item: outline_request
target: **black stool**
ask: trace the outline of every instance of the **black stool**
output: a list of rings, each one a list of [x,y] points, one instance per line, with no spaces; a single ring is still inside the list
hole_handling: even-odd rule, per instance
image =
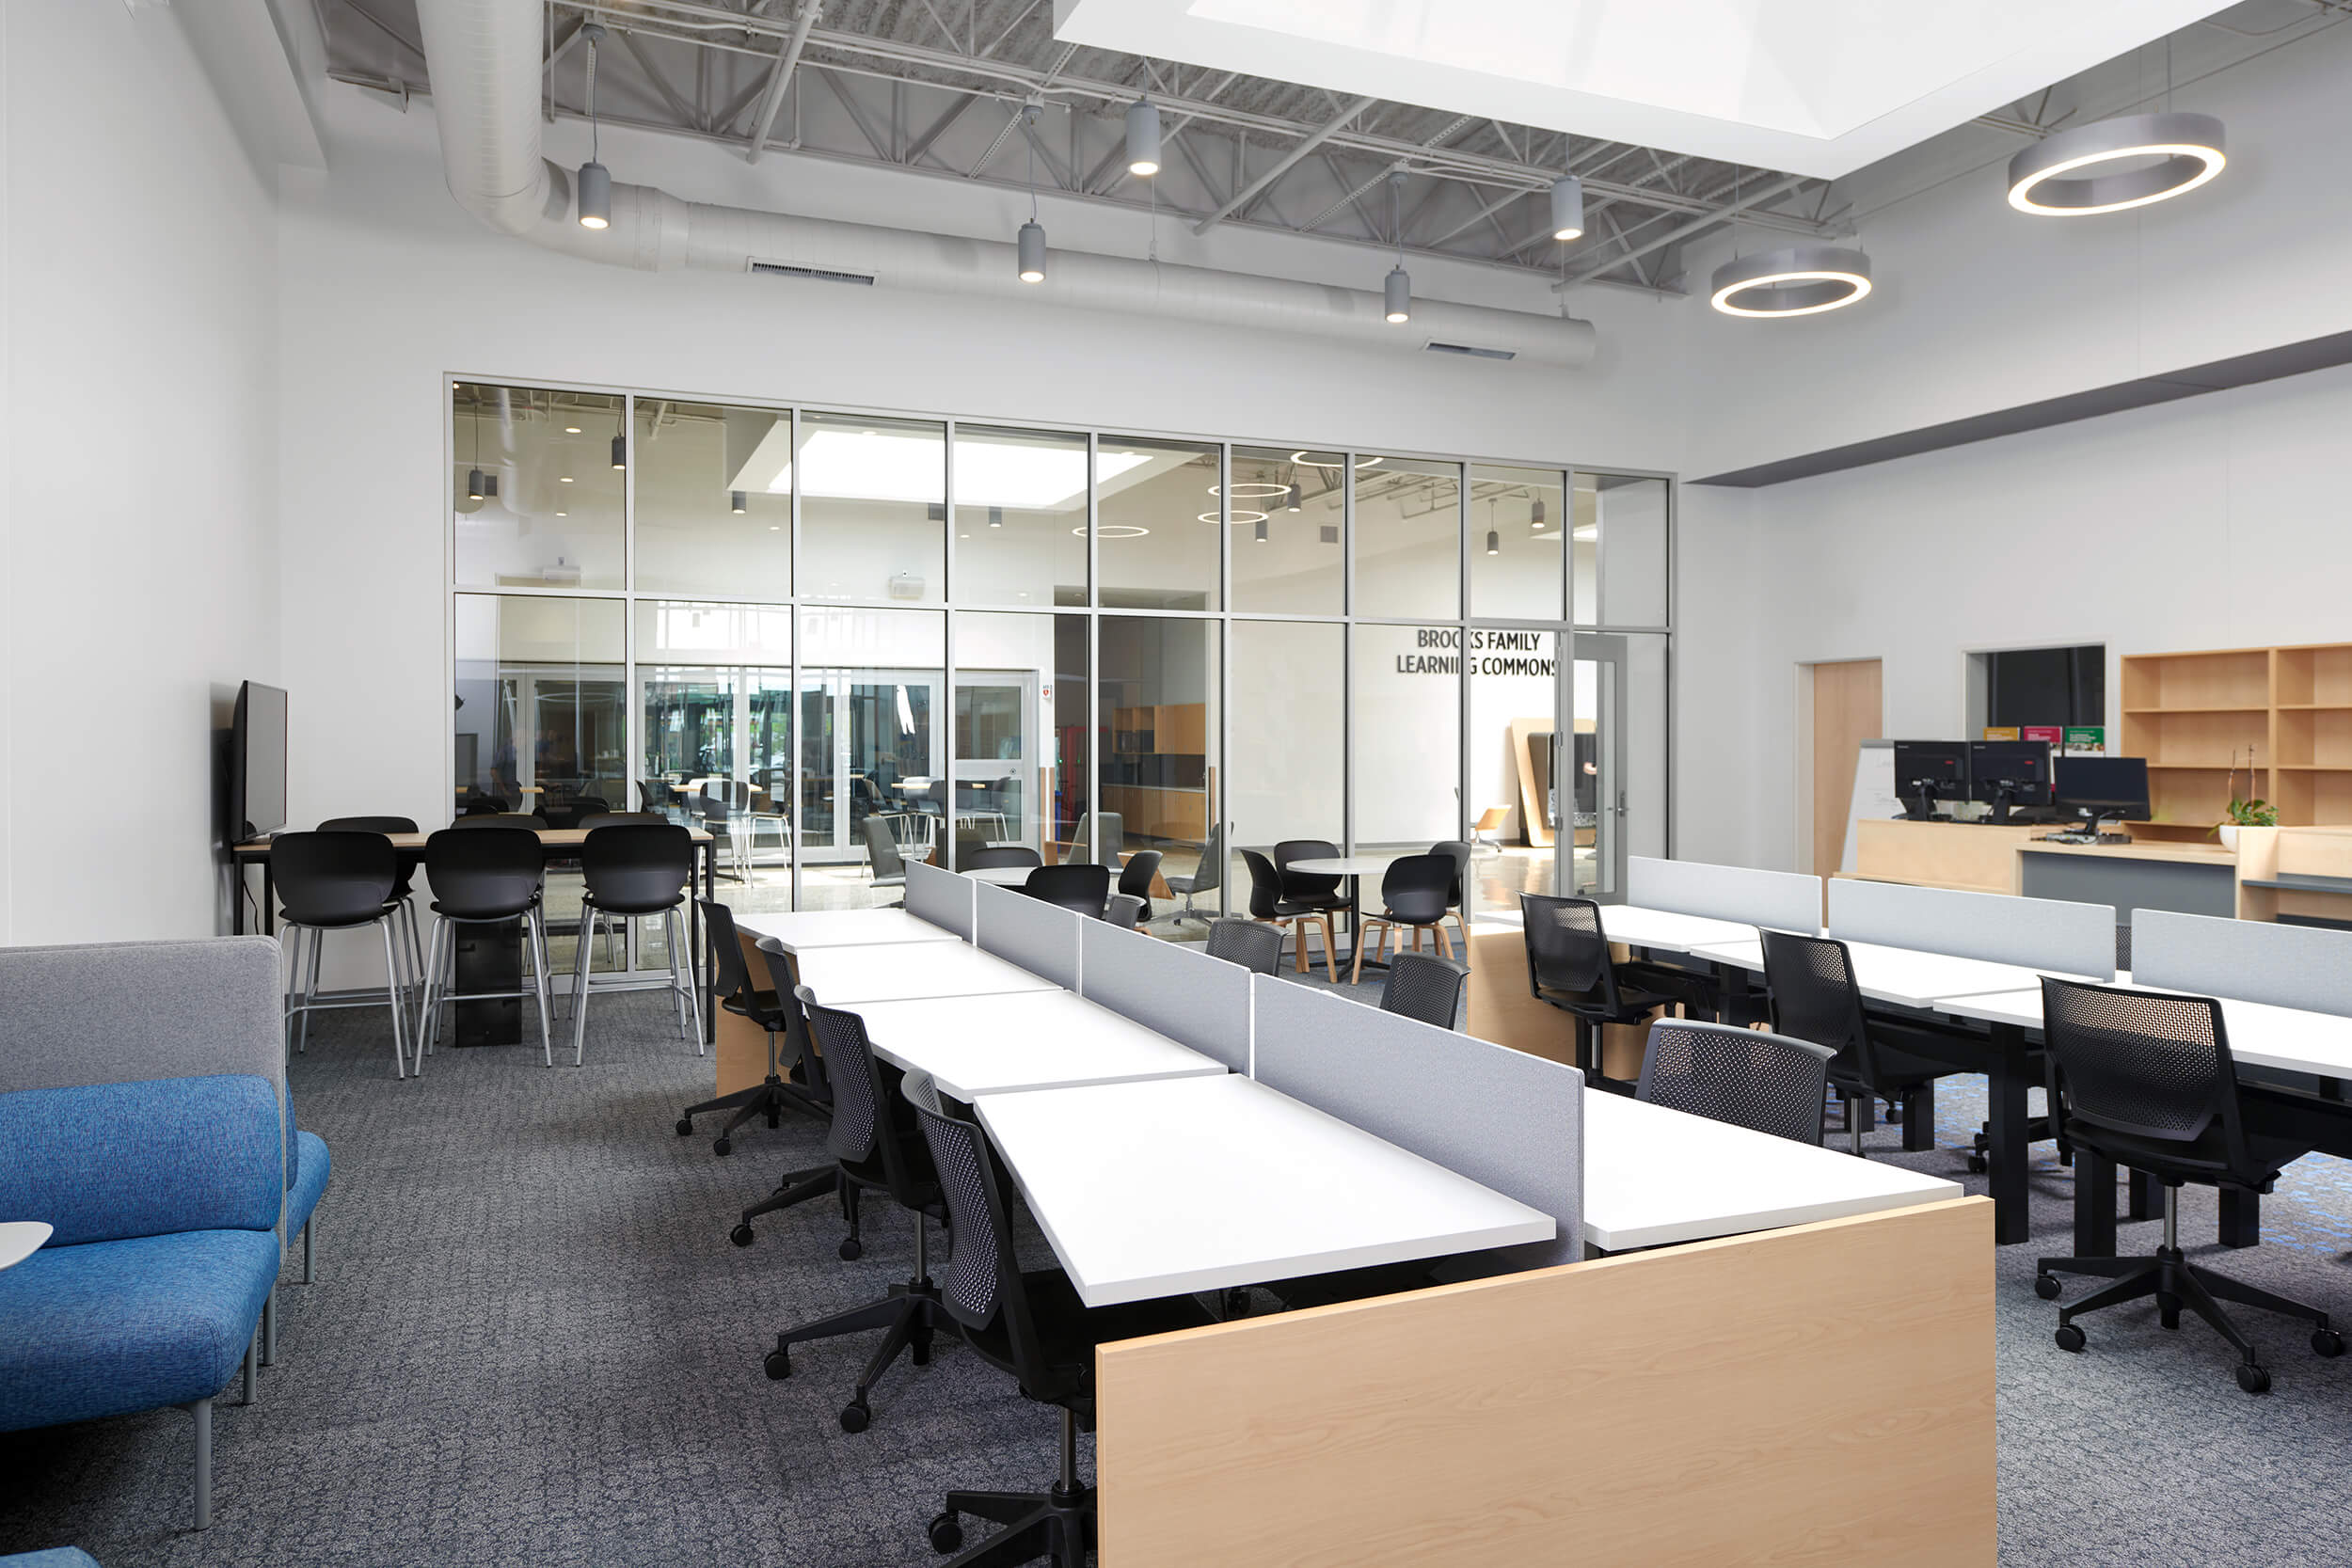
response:
[[[406,1055],[401,961],[394,938],[390,899],[399,878],[397,854],[387,836],[377,832],[319,832],[280,834],[270,845],[270,868],[295,958],[287,991],[288,1047],[307,1050],[307,1022],[310,1011],[373,1006],[373,997],[326,1002],[317,1000],[321,938],[326,931],[378,927],[383,936],[388,983],[385,998],[392,1018],[396,1078],[405,1078]],[[302,932],[311,933],[308,981],[303,982]]]
[[[545,1065],[552,1067],[547,944],[542,902],[544,850],[536,832],[522,828],[489,827],[462,832],[446,829],[430,835],[423,853],[436,912],[420,1027],[417,1069],[421,1076],[423,1055],[437,1047],[444,1004],[532,996],[537,1004]],[[502,925],[520,919],[529,932],[533,988],[527,991],[464,992],[455,990],[456,926]]]
[[[421,848],[396,848],[398,873],[390,902],[399,916],[409,963],[409,973],[421,1006],[424,967],[422,941],[412,900],[414,873],[422,861]],[[329,819],[319,824],[319,831],[375,832],[389,835],[416,833],[421,830],[415,819],[394,816],[357,816]]]
[[[584,884],[581,927],[577,945],[573,994],[576,1067],[584,1061],[585,1013],[589,990],[589,962],[595,932],[612,922],[657,915],[662,916],[671,992],[681,1036],[691,1029],[700,1056],[705,1053],[692,958],[679,917],[692,872],[693,842],[689,830],[675,825],[632,822],[591,829],[580,845],[580,860]]]

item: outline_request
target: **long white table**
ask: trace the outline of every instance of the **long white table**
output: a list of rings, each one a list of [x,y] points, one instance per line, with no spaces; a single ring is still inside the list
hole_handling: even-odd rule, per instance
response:
[[[2042,973],[2068,979],[2090,980],[2094,977],[1867,942],[1847,942],[1858,985],[1867,999],[1918,1008],[1935,1008],[1947,998],[2037,989]],[[1760,972],[1764,967],[1760,939],[1752,936],[1739,942],[1705,945],[1692,950],[1694,956]]]
[[[980,996],[1061,990],[1056,983],[961,942],[946,943],[847,946],[813,949],[795,957],[801,981],[823,1006],[839,1007],[928,998]]]
[[[1584,1094],[1582,1218],[1587,1243],[1612,1252],[1790,1226],[1961,1196],[1964,1189],[1953,1181],[1636,1101],[1591,1087]]]
[[[734,911],[737,929],[755,938],[773,937],[787,952],[797,954],[821,948],[960,942],[958,934],[899,909],[793,911]]]
[[[2352,1018],[2219,997],[2225,1030],[2233,1059],[2243,1065],[2337,1078],[2352,1078]],[[1937,1006],[1955,1015],[2040,1031],[2043,1022],[2042,993],[2038,987],[2028,990],[1946,998]]]
[[[1602,905],[1599,911],[1604,935],[1613,942],[1664,951],[1687,953],[1712,945],[1756,943],[1755,927],[1741,923],[1630,905]]]
[[[1123,1082],[1223,1075],[1226,1066],[1116,1013],[1067,991],[1035,992],[867,1003],[857,1008],[876,1053],[904,1069],[930,1073],[944,1094],[967,1102],[991,1094]]]
[[[1551,1217],[1238,1074],[985,1095],[975,1103],[978,1116],[1083,1302],[1098,1307],[1548,1240],[1558,1228]]]

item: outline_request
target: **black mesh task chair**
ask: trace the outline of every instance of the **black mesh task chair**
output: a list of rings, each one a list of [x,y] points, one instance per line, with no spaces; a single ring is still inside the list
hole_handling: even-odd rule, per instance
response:
[[[1831,1048],[1836,1053],[1828,1067],[1828,1080],[1842,1101],[1851,1153],[1863,1155],[1864,1107],[1875,1098],[1892,1101],[1956,1069],[1910,1054],[1888,1042],[1891,1026],[1873,1026],[1866,1021],[1863,997],[1844,942],[1765,928],[1760,932],[1772,1033]]]
[[[607,924],[660,915],[663,924],[671,992],[681,1036],[691,1031],[700,1055],[706,1053],[693,961],[684,920],[687,888],[692,879],[693,843],[689,830],[673,824],[630,823],[592,830],[580,843],[580,861],[583,881],[581,927],[576,950],[573,999],[576,1067],[584,1061],[585,1022],[590,984],[589,965],[595,931]]]
[[[405,1077],[404,970],[389,903],[399,878],[398,854],[383,833],[342,831],[281,833],[270,843],[270,870],[282,913],[282,942],[295,957],[288,983],[285,1016],[289,1046],[307,1051],[307,1022],[310,1011],[376,1005],[373,998],[323,1002],[317,999],[323,933],[375,926],[382,933],[389,979],[384,999],[391,1013],[396,1078]],[[310,957],[306,981],[301,958],[307,931]]]
[[[1033,897],[1097,919],[1103,915],[1110,892],[1110,869],[1099,864],[1075,863],[1051,866],[1040,866],[1031,872],[1020,890]]]
[[[2047,1091],[2058,1138],[2156,1179],[2164,1186],[2163,1240],[2153,1258],[2046,1258],[2039,1259],[2035,1290],[2045,1300],[2060,1294],[2059,1273],[2090,1275],[2111,1282],[2060,1310],[2055,1342],[2071,1353],[2083,1350],[2087,1338],[2073,1318],[2153,1294],[2163,1328],[2177,1329],[2184,1305],[2212,1326],[2238,1351],[2237,1381],[2249,1394],[2267,1391],[2271,1381],[2251,1342],[2222,1309],[2225,1302],[2285,1315],[2313,1324],[2311,1346],[2323,1358],[2343,1354],[2344,1341],[2319,1309],[2187,1262],[2177,1242],[2178,1191],[2185,1182],[2266,1194],[2285,1164],[2308,1151],[2306,1145],[2247,1135],[2220,1005],[2215,1000],[2042,979]]]
[[[394,914],[398,915],[407,951],[410,976],[421,988],[424,970],[423,943],[413,902],[413,878],[424,856],[421,847],[396,848],[398,874],[391,896]],[[319,831],[376,832],[387,835],[418,833],[420,830],[416,819],[395,816],[355,816],[328,819],[318,824]],[[417,1004],[422,1003],[421,990]]]
[[[1454,864],[1449,856],[1426,854],[1402,857],[1391,863],[1384,872],[1380,894],[1383,909],[1376,914],[1366,915],[1354,946],[1351,983],[1359,983],[1364,957],[1364,935],[1374,935],[1375,955],[1385,953],[1391,934],[1409,927],[1414,933],[1414,951],[1420,951],[1424,931],[1435,931],[1442,956],[1452,957],[1452,942],[1443,927],[1449,890],[1454,879]]]
[[[1220,884],[1224,855],[1223,826],[1222,822],[1211,825],[1200,860],[1190,875],[1162,875],[1162,879],[1172,893],[1184,900],[1180,908],[1159,914],[1153,919],[1168,919],[1181,923],[1188,920],[1206,926],[1216,917],[1196,908],[1196,900],[1202,895],[1216,892]]]
[[[966,850],[959,834],[958,848],[962,869],[977,869],[994,867],[1037,867],[1042,865],[1042,857],[1037,850],[1020,846],[994,847],[984,845]]]
[[[769,1064],[762,1083],[688,1107],[675,1125],[678,1136],[691,1136],[696,1116],[730,1110],[735,1112],[713,1142],[713,1154],[723,1157],[731,1153],[733,1132],[755,1117],[764,1117],[771,1129],[780,1125],[783,1111],[789,1109],[822,1122],[830,1120],[830,1108],[810,1099],[801,1086],[788,1082],[780,1069],[779,1036],[787,1034],[791,1019],[775,990],[759,988],[745,958],[730,907],[715,899],[697,899],[712,942],[715,985],[721,992],[720,1006],[761,1028],[766,1035]]]
[[[1430,847],[1429,853],[1447,856],[1454,862],[1454,868],[1448,897],[1448,907],[1461,936],[1465,959],[1469,955],[1470,938],[1466,921],[1464,879],[1472,860],[1473,847],[1467,841],[1438,841]]]
[[[551,1068],[550,1002],[543,898],[545,853],[537,833],[511,827],[464,832],[445,828],[428,837],[423,863],[433,894],[434,913],[416,1066],[421,1076],[423,1056],[437,1048],[443,1006],[461,1002],[532,997],[537,1006],[544,1063]],[[457,991],[456,944],[461,926],[506,926],[522,922],[532,969],[531,989],[487,992]]]
[[[905,1100],[896,1091],[899,1072],[873,1054],[859,1015],[823,1006],[803,987],[796,997],[816,1045],[830,1067],[835,1100],[828,1144],[837,1151],[836,1190],[881,1189],[911,1213],[914,1227],[914,1275],[878,1301],[781,1332],[764,1365],[769,1378],[790,1376],[790,1345],[879,1329],[886,1331],[838,1418],[845,1431],[861,1432],[871,1422],[868,1394],[903,1351],[910,1351],[914,1366],[927,1366],[935,1332],[957,1333],[957,1323],[943,1310],[939,1290],[929,1275],[927,1215],[947,1224],[938,1179]]]
[[[769,1197],[744,1210],[728,1238],[736,1246],[750,1246],[756,1238],[751,1221],[826,1195],[837,1196],[849,1230],[836,1247],[839,1258],[851,1261],[862,1255],[860,1180],[851,1177],[852,1170],[868,1179],[865,1185],[880,1184],[880,1173],[873,1147],[874,1116],[869,1086],[863,1077],[852,1074],[846,1095],[836,1093],[823,1057],[818,1053],[799,995],[796,964],[775,938],[762,938],[757,944],[770,974],[771,987],[786,1015],[786,1038],[796,1047],[800,1077],[809,1097],[827,1112],[827,1164],[786,1174]]]
[[[1128,858],[1120,869],[1116,889],[1118,894],[1134,897],[1141,901],[1140,917],[1147,920],[1152,915],[1150,902],[1154,879],[1163,858],[1163,852],[1158,850],[1139,850]]]
[[[867,846],[870,885],[878,888],[903,887],[907,879],[904,861],[887,822],[882,816],[870,816],[863,819],[862,830]]]
[[[1101,1343],[1205,1325],[1213,1320],[1187,1295],[1089,1310],[1059,1269],[1023,1273],[1016,1259],[1009,1191],[992,1148],[977,1123],[952,1117],[929,1076],[914,1072],[903,1084],[945,1192],[952,1245],[944,1278],[944,1306],[978,1358],[1013,1374],[1024,1396],[1060,1408],[1059,1470],[1049,1491],[1032,1494],[983,1491],[951,1491],[928,1528],[931,1545],[941,1553],[955,1552],[962,1545],[961,1515],[969,1514],[1004,1528],[955,1560],[949,1568],[1000,1568],[1045,1558],[1057,1568],[1084,1568],[1094,1529],[1095,1492],[1078,1477],[1077,1433],[1093,1425],[1095,1349]]]
[[[1532,995],[1566,1012],[1574,1019],[1576,1061],[1596,1083],[1606,1079],[1599,1028],[1604,1025],[1640,1023],[1660,1008],[1674,1005],[1694,1006],[1701,988],[1655,965],[1614,962],[1597,904],[1590,900],[1521,893],[1520,901]]]
[[[1467,966],[1454,960],[1420,953],[1396,954],[1383,987],[1380,1009],[1451,1030],[1456,1028],[1469,973]]]
[[[1294,904],[1282,895],[1285,879],[1263,853],[1246,848],[1240,852],[1250,878],[1248,917],[1276,932],[1273,949],[1279,959],[1283,933],[1295,927],[1295,966],[1299,974],[1310,972],[1308,933],[1320,932],[1327,975],[1336,978],[1336,950],[1331,911],[1319,906]],[[1212,941],[1217,927],[1227,923],[1222,920],[1212,924]]]
[[[1133,895],[1122,894],[1114,894],[1107,902],[1102,918],[1104,922],[1125,929],[1135,929],[1146,907],[1145,901]]]
[[[1819,1148],[1832,1051],[1829,1047],[1759,1031],[1708,1022],[1668,1019],[1651,1024],[1635,1099]]]
[[[1232,962],[1260,974],[1274,975],[1279,972],[1282,955],[1283,938],[1280,927],[1248,919],[1230,917],[1210,922],[1205,950],[1208,956]]]

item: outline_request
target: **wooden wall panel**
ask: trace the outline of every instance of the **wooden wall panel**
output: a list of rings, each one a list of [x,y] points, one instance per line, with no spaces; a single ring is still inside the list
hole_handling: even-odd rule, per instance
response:
[[[1813,873],[1826,879],[1841,870],[1846,832],[1851,815],[1852,786],[1861,740],[1883,737],[1881,660],[1871,659],[1814,664],[1811,668],[1812,689]]]
[[[1104,1346],[1098,1362],[1102,1568],[1193,1568],[1212,1561],[1263,1568],[1532,1564],[1684,1565],[1903,1563],[1906,1568],[1990,1568],[1996,1560],[1992,1207],[1974,1198],[1661,1250]]]

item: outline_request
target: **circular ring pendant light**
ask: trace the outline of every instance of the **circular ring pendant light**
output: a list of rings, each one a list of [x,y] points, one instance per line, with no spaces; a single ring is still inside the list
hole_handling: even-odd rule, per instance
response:
[[[1818,314],[1857,303],[1872,291],[1868,255],[1855,249],[1832,246],[1801,246],[1748,254],[1729,261],[1715,270],[1710,280],[1710,304],[1716,310],[1740,317],[1780,318]]]
[[[2057,133],[2018,153],[2010,162],[2009,205],[2021,212],[2038,215],[2091,215],[2144,206],[2187,193],[2217,178],[2226,165],[2223,124],[2215,117],[2186,112],[2158,112],[2118,117]],[[2149,158],[2156,161],[2137,168],[2117,170],[2113,166]]]

